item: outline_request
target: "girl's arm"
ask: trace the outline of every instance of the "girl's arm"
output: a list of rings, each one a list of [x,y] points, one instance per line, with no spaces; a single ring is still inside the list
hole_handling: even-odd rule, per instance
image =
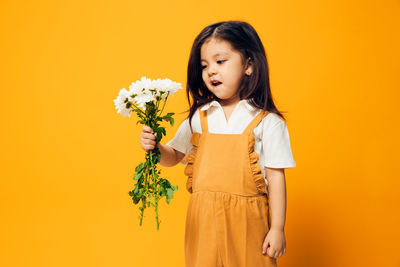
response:
[[[271,168],[265,167],[265,172],[268,182],[268,189],[270,205],[271,213],[271,228],[280,230],[284,230],[286,213],[286,191],[285,174],[283,168]]]
[[[161,158],[159,164],[166,167],[171,167],[176,165],[182,160],[185,155],[185,154],[179,151],[178,151],[167,145],[164,145],[160,143],[158,143],[157,146],[160,151],[161,155]]]
[[[265,167],[266,175],[268,182],[269,204],[270,211],[271,217],[271,223],[269,231],[264,240],[263,247],[263,254],[268,253],[269,256],[275,258],[282,256],[286,251],[286,243],[284,231],[285,222],[286,206],[286,190],[284,168],[271,168]]]

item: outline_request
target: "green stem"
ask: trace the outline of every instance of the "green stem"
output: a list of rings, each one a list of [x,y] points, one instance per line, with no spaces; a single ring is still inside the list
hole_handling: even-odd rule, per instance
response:
[[[156,116],[161,116],[162,113],[164,109],[166,102],[168,98],[169,93],[168,91],[167,96],[163,104],[163,106],[161,110],[159,115]]]
[[[145,204],[145,202],[142,198],[142,208],[140,216],[140,227],[142,224],[142,222],[144,214]]]
[[[155,211],[156,220],[157,224],[157,231],[159,228],[158,211],[158,201],[156,193],[157,190],[156,189],[157,183],[156,185],[155,171],[154,173],[155,166],[152,159],[152,151],[150,151],[151,170],[152,171],[153,183],[154,190],[153,195],[155,203],[154,205]]]
[[[137,106],[132,102],[130,102],[139,112],[140,113],[144,114],[145,116],[145,113]]]

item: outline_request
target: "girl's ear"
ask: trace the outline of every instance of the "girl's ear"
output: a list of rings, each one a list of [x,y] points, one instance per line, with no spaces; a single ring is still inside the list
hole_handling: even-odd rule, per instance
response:
[[[252,74],[253,70],[250,56],[247,60],[245,68],[245,73],[248,77],[249,76]]]

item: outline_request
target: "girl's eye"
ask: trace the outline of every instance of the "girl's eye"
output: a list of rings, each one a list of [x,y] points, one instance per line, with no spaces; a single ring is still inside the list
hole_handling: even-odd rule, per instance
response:
[[[219,63],[220,62],[224,62],[227,60],[218,60],[217,62]],[[205,65],[204,65],[200,67],[202,68],[200,69],[203,69],[207,66]]]

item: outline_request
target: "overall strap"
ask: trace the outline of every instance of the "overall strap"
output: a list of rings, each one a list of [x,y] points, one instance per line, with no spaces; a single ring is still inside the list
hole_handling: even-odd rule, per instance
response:
[[[243,132],[243,134],[249,135],[253,130],[261,121],[265,116],[269,114],[269,111],[263,110],[261,110],[257,116],[251,121]]]
[[[208,132],[208,125],[207,114],[207,110],[203,110],[199,109],[200,122],[201,124],[202,133],[207,132]]]

